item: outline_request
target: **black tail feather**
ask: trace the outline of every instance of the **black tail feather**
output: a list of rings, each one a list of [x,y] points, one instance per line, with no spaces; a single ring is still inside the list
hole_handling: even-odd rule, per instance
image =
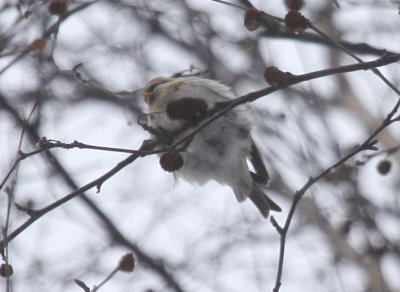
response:
[[[251,200],[255,205],[263,216],[263,217],[268,218],[269,216],[269,211],[271,210],[279,212],[282,211],[280,207],[274,202],[256,185],[253,186],[253,191],[248,195]]]

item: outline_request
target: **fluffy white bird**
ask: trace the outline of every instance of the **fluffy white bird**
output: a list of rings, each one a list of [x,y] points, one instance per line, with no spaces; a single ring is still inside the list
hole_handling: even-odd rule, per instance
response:
[[[189,182],[201,184],[211,180],[230,186],[239,202],[244,201],[247,197],[251,199],[264,217],[268,218],[270,210],[281,211],[280,207],[264,194],[260,187],[268,183],[269,177],[261,156],[251,136],[251,113],[248,107],[244,105],[240,105],[217,119],[198,132],[185,150],[180,153],[183,159],[183,166],[174,172],[175,175]],[[217,103],[228,101],[235,98],[230,88],[214,80],[193,77],[187,78],[173,78],[157,77],[149,82],[144,89],[143,94],[149,107],[148,124],[154,130],[171,136],[172,142],[176,141],[193,129],[197,115],[201,115],[201,109],[213,109]],[[254,172],[249,170],[247,160],[253,165]],[[184,111],[180,117],[179,112],[172,115],[171,110]],[[201,101],[194,104],[190,101]],[[184,101],[181,105],[178,101]]]

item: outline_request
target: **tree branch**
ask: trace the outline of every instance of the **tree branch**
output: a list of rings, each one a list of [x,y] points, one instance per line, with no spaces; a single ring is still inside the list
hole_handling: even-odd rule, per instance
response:
[[[153,258],[134,243],[127,239],[110,219],[98,206],[83,193],[78,191],[78,186],[70,176],[58,160],[50,151],[46,151],[44,154],[47,161],[54,167],[55,171],[66,183],[72,190],[77,190],[69,194],[71,198],[75,196],[82,200],[85,204],[100,220],[105,227],[111,239],[116,243],[125,246],[134,252],[139,260],[162,278],[167,285],[177,292],[184,292],[184,290],[173,274],[168,270],[167,266],[162,260]],[[6,238],[0,241],[0,251],[3,250],[6,242],[10,242],[10,238],[15,238],[23,230],[19,231],[17,229],[25,229],[35,222],[39,218],[44,215],[43,210],[39,217],[31,217]],[[0,95],[0,104],[14,119],[21,127],[26,122],[21,118],[16,110],[8,104],[4,96]],[[32,142],[35,143],[40,140],[40,136],[32,126],[26,124],[26,130]],[[134,161],[136,159],[134,153],[119,164],[107,173],[112,176],[118,167],[121,169],[127,165],[130,160]],[[95,187],[96,183],[92,182],[91,187]],[[101,184],[101,179],[100,180],[96,182]],[[50,211],[49,206],[46,208]]]

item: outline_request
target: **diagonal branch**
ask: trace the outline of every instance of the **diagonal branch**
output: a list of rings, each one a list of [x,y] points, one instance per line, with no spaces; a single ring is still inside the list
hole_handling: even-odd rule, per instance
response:
[[[160,143],[156,140],[151,143],[144,143],[140,149],[128,157],[102,176],[80,188],[74,184],[74,191],[57,201],[42,209],[34,211],[30,211],[32,217],[26,222],[18,228],[11,234],[6,242],[10,241],[43,215],[47,213],[68,201],[78,196],[84,192],[94,187],[100,188],[103,183],[123,168],[131,163],[139,157],[153,154],[160,151],[154,151],[155,147]],[[186,145],[187,141],[191,141],[196,134],[205,127],[232,109],[247,102],[251,102],[261,97],[277,91],[282,88],[272,86],[267,88],[252,92],[226,103],[221,104],[209,112],[207,117],[196,127],[183,137],[176,141],[172,146],[178,148],[183,145]],[[387,55],[373,61],[354,64],[329,69],[321,70],[301,75],[292,75],[288,82],[288,86],[309,80],[340,73],[351,72],[359,70],[368,70],[379,66],[383,66],[400,60],[400,55]],[[0,103],[3,103],[8,110],[12,112],[12,108],[8,105],[3,97],[0,97]],[[56,159],[48,152],[46,152],[51,162]],[[32,152],[33,154],[41,152],[40,149]],[[397,110],[399,104],[398,102],[393,110]],[[103,147],[99,146],[89,148],[98,149]],[[15,111],[12,115],[20,117]],[[61,169],[61,165],[56,165],[56,168]],[[36,133],[35,139],[39,140],[39,137]],[[85,146],[78,143],[74,146]],[[391,118],[396,111],[392,111]],[[63,143],[58,146],[66,146]],[[34,129],[28,128],[32,131]]]
[[[168,270],[167,266],[162,260],[153,258],[134,243],[128,240],[105,213],[91,200],[84,194],[85,186],[79,191],[77,185],[55,156],[49,151],[43,153],[48,162],[54,167],[55,171],[66,183],[72,190],[77,190],[69,194],[71,198],[75,196],[82,200],[85,204],[100,220],[105,227],[110,237],[113,241],[134,251],[139,260],[146,266],[152,270],[162,278],[167,285],[177,292],[183,292],[184,290],[173,274]],[[45,214],[43,211],[40,213],[31,217],[6,238],[0,241],[0,251],[3,251],[7,243],[21,233],[18,229],[26,229]],[[0,95],[0,104],[1,108],[6,110],[20,126],[25,125],[25,122],[14,108],[8,104],[4,96]],[[130,160],[134,161],[138,155],[132,153],[128,158],[121,162],[107,173],[110,177],[117,172],[117,168],[121,169],[130,163]],[[26,132],[34,143],[40,140],[40,136],[32,126],[26,125]],[[91,185],[91,187],[95,187],[103,182],[100,178],[96,184]],[[147,150],[151,145],[144,146]],[[46,207],[48,212],[52,210],[48,207]],[[18,233],[13,233],[17,231]]]
[[[24,223],[15,230],[6,238],[0,241],[0,250],[3,250],[8,243],[45,214],[55,209],[61,205],[76,197],[85,198],[84,200],[87,204],[88,198],[84,196],[84,192],[95,187],[99,190],[102,184],[108,179],[141,156],[145,156],[158,152],[153,150],[162,143],[156,139],[150,143],[144,143],[137,153],[135,152],[119,163],[113,168],[103,175],[80,188],[75,183],[57,160],[49,151],[45,152],[46,158],[50,161],[57,171],[66,181],[74,191],[51,204],[39,210],[28,210],[31,217]],[[272,86],[258,91],[252,92],[226,103],[220,104],[209,112],[205,119],[201,121],[198,125],[182,138],[175,142],[172,146],[178,148],[187,145],[199,131],[232,109],[242,104],[253,101],[283,88]],[[335,74],[355,71],[360,70],[366,70],[396,62],[400,60],[400,55],[394,54],[383,56],[375,61],[365,62],[317,71],[301,75],[290,75],[287,86],[314,79]],[[288,216],[288,228],[298,202],[306,190],[313,184],[330,171],[330,168],[320,175],[310,180],[303,189],[298,192],[293,202],[293,207]],[[17,112],[8,104],[3,96],[0,96],[0,102],[21,125],[25,123],[19,116]],[[40,137],[32,127],[27,128],[33,141],[39,141]],[[400,104],[400,100],[386,120],[384,121],[391,122],[391,118],[395,113]],[[160,268],[164,277],[169,279],[173,279],[165,270]],[[168,283],[177,288],[177,291],[181,291],[179,285],[173,281]],[[338,164],[339,165],[357,153],[365,149],[359,148],[359,150]],[[286,234],[282,237],[283,247],[287,231],[280,234]],[[382,129],[376,131],[374,135],[371,139],[387,126],[386,124]],[[120,240],[124,237],[118,232],[120,236],[116,237]],[[282,249],[282,266],[283,264],[283,255],[284,249]],[[103,223],[109,224],[103,218]],[[118,231],[114,226],[113,231]],[[367,140],[370,146],[371,141]]]
[[[252,102],[262,97],[270,94],[281,89],[280,87],[271,86],[257,91],[252,92],[228,102],[221,103],[215,108],[210,110],[206,118],[199,123],[194,129],[182,138],[175,142],[172,146],[177,147],[188,140],[193,139],[194,135],[209,124],[237,106],[248,102]],[[400,61],[400,54],[393,54],[389,55],[385,55],[380,58],[373,61],[346,65],[334,68],[326,69],[312,72],[300,75],[291,75],[291,78],[287,80],[287,86],[288,86],[315,79],[341,73],[345,73],[363,70],[367,70],[386,65]],[[395,106],[393,110],[397,109],[400,105],[400,100]]]
[[[392,109],[376,130],[360,145],[354,149],[334,164],[323,171],[318,175],[314,177],[310,177],[309,179],[303,187],[295,193],[291,206],[285,221],[284,227],[280,227],[274,218],[271,215],[271,222],[274,226],[280,235],[280,242],[279,261],[275,285],[272,292],[278,292],[281,285],[281,280],[283,269],[285,249],[286,238],[294,213],[299,202],[309,188],[313,186],[314,184],[327,175],[333,170],[339,167],[360,152],[367,150],[376,150],[375,145],[378,140],[374,140],[379,133],[392,124],[399,121],[398,117],[394,117],[398,110],[400,103],[400,98]]]

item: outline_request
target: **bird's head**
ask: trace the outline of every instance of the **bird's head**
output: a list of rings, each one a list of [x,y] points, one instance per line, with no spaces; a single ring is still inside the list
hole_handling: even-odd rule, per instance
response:
[[[143,90],[143,95],[147,104],[150,105],[155,101],[155,91],[159,85],[164,84],[170,82],[174,80],[173,78],[161,77],[157,77],[148,82]]]

